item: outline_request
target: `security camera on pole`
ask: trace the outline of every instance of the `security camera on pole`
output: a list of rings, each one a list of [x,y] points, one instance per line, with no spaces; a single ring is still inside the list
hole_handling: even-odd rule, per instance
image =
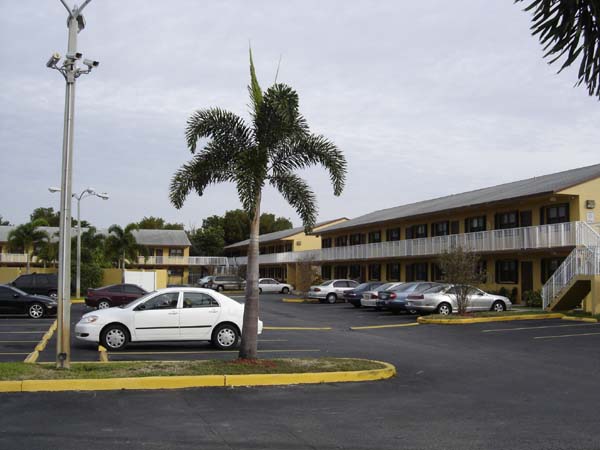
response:
[[[71,278],[70,274],[71,258],[71,218],[73,130],[75,88],[76,79],[81,75],[88,73],[99,64],[97,61],[83,60],[86,69],[77,68],[77,61],[82,58],[82,54],[77,51],[77,39],[78,33],[85,28],[85,21],[81,12],[91,0],[85,0],[81,7],[74,6],[71,10],[64,0],[59,0],[67,10],[69,15],[67,20],[68,30],[68,48],[66,56],[60,66],[60,56],[57,52],[52,55],[46,64],[47,67],[58,70],[64,77],[66,81],[64,125],[61,173],[61,188],[59,246],[57,337],[57,368],[70,368],[70,295]]]

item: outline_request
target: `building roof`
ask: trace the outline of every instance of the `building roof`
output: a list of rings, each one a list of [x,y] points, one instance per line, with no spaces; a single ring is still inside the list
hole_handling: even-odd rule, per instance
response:
[[[304,227],[298,227],[294,228],[276,232],[263,234],[259,236],[259,244],[263,244],[280,240],[285,239],[305,231]],[[313,229],[315,230],[322,227],[326,226],[331,223],[342,220],[347,218],[343,217],[317,223]],[[249,239],[242,241],[229,245],[225,247],[226,249],[242,247],[248,246],[250,241]]]
[[[165,230],[161,229],[153,230],[144,230],[135,230],[132,232],[138,244],[145,246],[176,246],[183,247],[192,246],[184,230]],[[0,242],[7,242],[9,233],[17,227],[11,225],[7,226],[0,226]],[[47,232],[50,237],[52,242],[58,241],[58,237],[59,227],[39,227],[39,229]],[[108,230],[97,230],[98,234],[108,235]],[[76,228],[72,228],[72,236],[76,234]],[[86,227],[81,229],[85,231]]]
[[[568,188],[596,178],[600,177],[600,164],[594,165],[527,179],[471,191],[376,211],[358,217],[339,224],[333,225],[322,230],[323,234],[333,231],[348,229],[384,222],[436,213],[467,207],[484,205],[490,203],[539,195],[556,193]]]

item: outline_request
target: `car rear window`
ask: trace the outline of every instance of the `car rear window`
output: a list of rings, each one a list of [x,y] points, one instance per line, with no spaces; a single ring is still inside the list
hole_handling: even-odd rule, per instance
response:
[[[425,293],[436,293],[441,292],[449,287],[446,285],[438,285],[440,286],[435,286],[431,288],[424,291],[422,292]]]

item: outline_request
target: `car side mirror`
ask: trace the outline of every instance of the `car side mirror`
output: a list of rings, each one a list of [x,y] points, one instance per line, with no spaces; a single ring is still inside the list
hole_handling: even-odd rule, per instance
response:
[[[485,294],[483,292],[479,292],[478,294],[479,296],[483,296]]]
[[[13,293],[13,298],[18,298],[21,296],[17,293],[15,293],[14,295]]]
[[[145,304],[141,304],[139,305],[134,309],[137,311],[145,310],[146,309]]]

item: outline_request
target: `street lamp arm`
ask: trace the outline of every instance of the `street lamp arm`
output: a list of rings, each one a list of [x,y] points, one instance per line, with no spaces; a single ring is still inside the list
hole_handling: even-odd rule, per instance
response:
[[[63,5],[66,9],[71,17],[73,17],[73,13],[71,9],[69,7],[64,0],[60,0]]]

